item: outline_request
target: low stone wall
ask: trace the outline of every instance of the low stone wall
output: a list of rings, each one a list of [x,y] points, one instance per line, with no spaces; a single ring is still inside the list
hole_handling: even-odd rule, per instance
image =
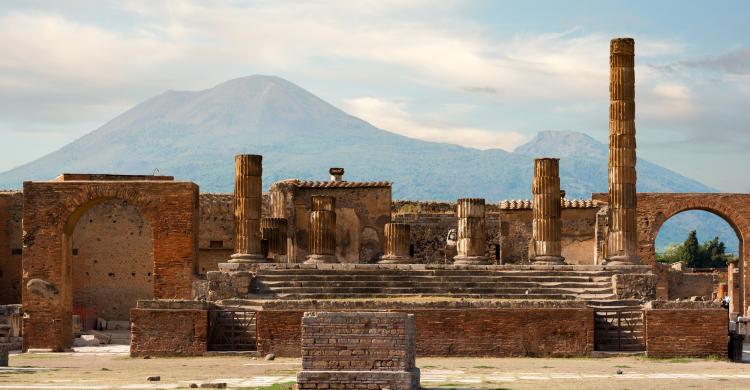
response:
[[[414,340],[415,332],[414,316],[405,313],[385,312],[313,312],[304,314],[301,322],[302,336],[301,349],[303,370],[297,374],[298,388],[303,389],[393,389],[419,389],[419,371],[415,366]]]
[[[388,302],[366,304],[362,302],[352,301],[338,306],[334,303],[326,304],[326,310],[348,311],[359,310],[379,310],[414,314],[416,325],[416,352],[421,356],[480,356],[497,357],[520,356],[587,356],[593,351],[594,333],[594,310],[586,307],[583,302],[557,302],[546,305],[536,302],[478,302],[474,304],[463,302],[414,302],[410,303]],[[260,354],[275,353],[279,356],[300,357],[298,345],[302,336],[299,325],[302,321],[303,303],[275,303],[276,308],[272,310],[263,309],[257,313],[258,350]],[[280,305],[288,305],[289,309],[283,309]]]
[[[728,329],[728,311],[707,302],[663,302],[655,301],[646,305],[645,313],[646,343],[647,355],[655,357],[718,356],[727,358]]]
[[[193,301],[140,301],[137,307],[130,310],[131,330],[131,344],[130,353],[131,357],[146,356],[197,356],[202,355],[207,351],[208,341],[208,308],[205,303]]]

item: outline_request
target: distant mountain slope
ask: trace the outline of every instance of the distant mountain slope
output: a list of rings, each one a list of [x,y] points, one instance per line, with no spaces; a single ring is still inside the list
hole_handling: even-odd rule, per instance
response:
[[[266,186],[277,180],[291,177],[325,179],[330,166],[344,166],[349,180],[389,180],[394,182],[394,198],[450,200],[466,196],[486,197],[490,202],[508,198],[529,198],[534,156],[549,155],[561,157],[562,183],[570,197],[589,197],[591,192],[606,191],[607,175],[606,146],[583,134],[571,132],[544,132],[512,153],[502,150],[478,150],[454,145],[416,140],[379,129],[362,120],[349,115],[290,82],[274,76],[251,76],[228,81],[210,89],[199,91],[169,91],[141,103],[92,132],[48,155],[0,175],[0,187],[19,189],[23,180],[47,180],[62,172],[152,173],[158,168],[159,172],[199,183],[203,191],[231,191],[233,180],[233,155],[240,153],[256,153],[264,155],[264,182]],[[709,187],[648,162],[639,160],[639,191],[713,191]]]

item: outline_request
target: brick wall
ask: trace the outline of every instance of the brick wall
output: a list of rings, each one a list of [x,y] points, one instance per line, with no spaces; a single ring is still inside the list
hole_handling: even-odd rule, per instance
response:
[[[313,312],[304,314],[302,321],[302,366],[304,370],[364,371],[368,370],[381,371],[408,371],[415,367],[414,358],[414,336],[415,332],[414,317],[405,313],[387,312]]]
[[[594,316],[592,308],[473,308],[469,309],[419,309],[397,310],[414,314],[416,323],[416,351],[418,356],[480,356],[497,357],[520,356],[585,356],[593,352],[594,332]],[[258,311],[258,346],[261,354],[273,352],[280,356],[300,356],[300,344],[302,311],[296,310]]]
[[[21,279],[22,257],[22,230],[21,226],[23,198],[21,192],[0,192],[0,304],[17,304],[21,302]]]
[[[135,308],[130,310],[131,322],[131,339],[130,356],[135,357],[148,355],[153,356],[196,356],[203,355],[207,350],[208,324],[208,311],[197,309],[149,309]]]
[[[661,357],[702,356],[712,355],[727,357],[728,314],[726,309],[718,308],[710,308],[690,309],[678,308],[666,309],[649,309],[645,310],[646,334],[646,347],[648,356]]]

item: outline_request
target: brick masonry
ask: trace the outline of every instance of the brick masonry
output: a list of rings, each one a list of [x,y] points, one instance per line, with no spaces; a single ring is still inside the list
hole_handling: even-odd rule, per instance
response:
[[[521,356],[587,356],[593,351],[594,333],[594,311],[589,308],[529,308],[518,307],[512,308],[422,309],[395,310],[414,314],[416,323],[416,351],[419,356],[477,356],[498,357]],[[273,352],[280,356],[300,357],[298,346],[301,335],[299,326],[303,312],[299,310],[264,310],[257,313],[258,347],[261,354]]]
[[[677,308],[671,309],[645,309],[646,341],[647,355],[655,357],[665,357],[705,356],[712,355],[727,358],[728,326],[728,314],[726,309],[718,308],[705,308],[693,309]]]
[[[131,322],[131,342],[130,355],[134,357],[145,356],[201,356],[207,351],[208,323],[208,311],[199,309],[150,309],[134,308],[130,310]]]
[[[72,236],[79,219],[88,209],[110,199],[119,199],[137,207],[152,228],[154,248],[153,253],[153,295],[157,298],[190,298],[197,250],[198,208],[198,187],[194,183],[161,181],[122,182],[24,182],[24,202],[23,219],[24,243],[23,266],[23,286],[33,279],[40,280],[47,285],[48,294],[37,294],[24,289],[22,299],[25,315],[23,327],[24,349],[37,348],[63,350],[71,346],[72,289]]]
[[[0,192],[0,305],[20,303],[21,299],[22,247],[22,234],[21,223],[23,204],[22,192]]]
[[[419,389],[419,372],[416,368],[414,347],[415,327],[414,316],[406,313],[390,312],[311,312],[303,314],[301,331],[302,335],[301,349],[303,371],[298,374],[297,381],[299,389],[359,388],[366,389]]]

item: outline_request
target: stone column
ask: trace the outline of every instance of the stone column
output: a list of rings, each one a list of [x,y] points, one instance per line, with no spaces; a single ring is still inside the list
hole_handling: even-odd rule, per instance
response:
[[[287,220],[283,218],[261,218],[261,237],[268,242],[269,257],[277,261],[286,262],[287,246]]]
[[[454,258],[454,264],[461,265],[481,265],[489,263],[489,259],[486,255],[485,218],[485,200],[478,198],[465,198],[458,200],[457,209],[458,224],[457,245],[457,254]]]
[[[610,222],[606,258],[609,264],[638,264],[637,241],[636,190],[636,144],[635,109],[634,40],[630,38],[618,38],[611,41],[610,52],[610,110],[609,133],[609,190]]]
[[[335,198],[331,196],[311,196],[311,208],[308,233],[308,255],[305,263],[309,264],[320,263],[338,263],[335,253],[336,245],[336,227]]]
[[[390,264],[407,264],[412,262],[412,259],[409,253],[410,239],[410,225],[405,223],[387,223],[384,228],[385,242],[385,253],[379,262],[379,263]]]
[[[254,263],[267,262],[268,260],[262,253],[261,242],[260,221],[262,201],[262,155],[236,155],[235,160],[234,223],[235,245],[235,253],[231,257],[230,263]]]
[[[540,158],[534,160],[534,174],[532,186],[532,192],[533,196],[532,207],[533,218],[532,223],[532,234],[534,249],[534,255],[532,262],[536,264],[564,264],[564,259],[561,255],[561,197],[559,171],[559,159],[553,158]]]

